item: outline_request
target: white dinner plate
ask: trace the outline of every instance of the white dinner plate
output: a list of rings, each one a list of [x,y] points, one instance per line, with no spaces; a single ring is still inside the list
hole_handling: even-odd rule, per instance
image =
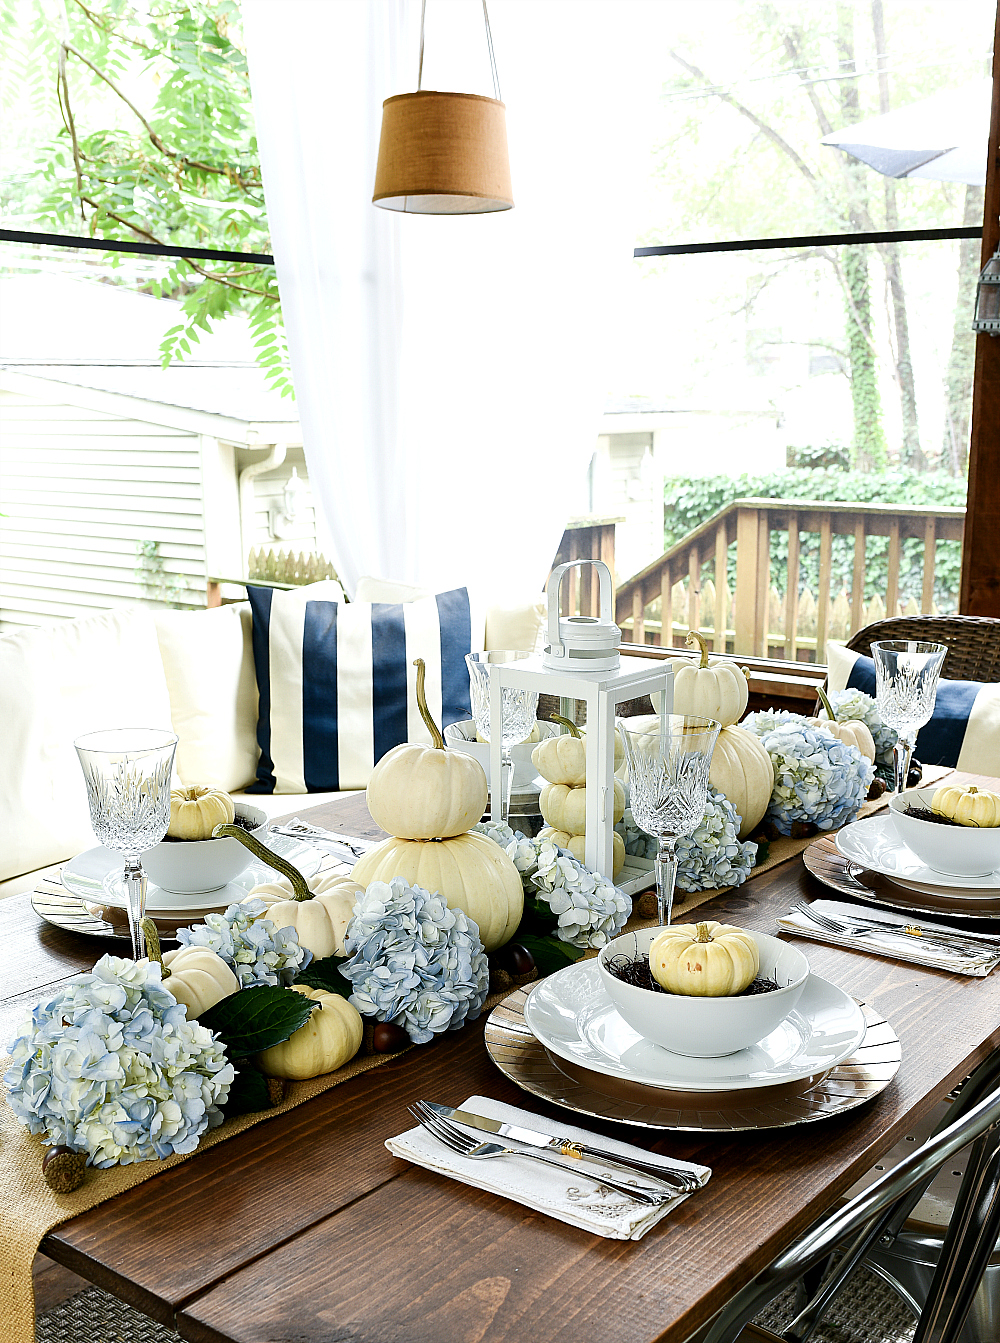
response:
[[[676,1091],[733,1091],[781,1085],[826,1072],[851,1055],[865,1037],[865,1021],[860,1006],[842,990],[815,975],[810,975],[796,1009],[767,1037],[755,1045],[724,1057],[698,1058],[674,1054],[639,1035],[621,1018],[602,984],[596,960],[586,960],[552,974],[532,988],[524,1009],[524,1020],[543,1046],[566,1060],[609,1077]]]
[[[835,837],[838,851],[849,861],[881,874],[900,885],[912,889],[930,888],[936,891],[945,890],[950,894],[976,896],[993,893],[1000,895],[1000,871],[984,876],[966,877],[940,873],[925,865],[899,838],[889,816],[879,815],[856,822],[840,830]]]
[[[62,885],[73,895],[92,904],[113,905],[125,909],[126,900],[122,886],[123,856],[100,845],[78,855],[62,866],[60,877]],[[188,909],[225,908],[234,901],[244,898],[255,885],[275,879],[278,875],[273,869],[248,853],[248,866],[232,883],[217,890],[190,894],[162,892],[152,881],[147,881],[146,909],[151,914],[167,914]],[[323,859],[322,852],[301,841],[271,833],[268,842],[277,855],[292,863],[307,878],[315,874]]]

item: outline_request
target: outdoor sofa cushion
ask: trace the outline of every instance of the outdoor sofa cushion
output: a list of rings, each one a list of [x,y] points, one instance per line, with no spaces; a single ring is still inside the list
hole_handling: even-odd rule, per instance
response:
[[[914,754],[921,763],[956,767],[964,771],[993,775],[1000,773],[1000,683],[986,684],[940,677],[933,716],[918,734]],[[830,690],[857,688],[875,698],[876,686],[874,660],[841,646],[829,644],[827,648]]]

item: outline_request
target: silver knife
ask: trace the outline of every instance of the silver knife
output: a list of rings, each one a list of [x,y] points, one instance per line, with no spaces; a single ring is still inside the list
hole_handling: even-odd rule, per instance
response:
[[[599,1147],[483,1117],[468,1111],[453,1108],[429,1101],[421,1102],[435,1112],[460,1124],[575,1159],[595,1158],[612,1168],[631,1172],[637,1169],[645,1171],[667,1181],[678,1179],[686,1186],[685,1192],[699,1188],[703,1182],[699,1176],[679,1163],[666,1165],[643,1161],[617,1153],[612,1154]]]

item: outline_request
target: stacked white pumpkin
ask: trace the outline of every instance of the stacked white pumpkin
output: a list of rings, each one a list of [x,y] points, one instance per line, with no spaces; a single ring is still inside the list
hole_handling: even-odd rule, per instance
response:
[[[474,757],[446,748],[442,735],[425,702],[423,660],[418,658],[416,692],[419,710],[433,742],[431,746],[406,742],[387,753],[375,766],[365,795],[373,820],[392,836],[365,854],[355,865],[351,878],[364,887],[401,876],[407,883],[441,895],[451,909],[460,909],[478,926],[480,939],[488,953],[510,941],[523,915],[523,889],[520,875],[508,855],[493,841],[469,830],[481,820],[489,798],[486,774]]]
[[[585,864],[586,834],[586,741],[574,723],[557,714],[552,718],[567,729],[567,734],[547,738],[539,743],[532,752],[532,763],[546,782],[540,793],[539,806],[545,825],[537,837],[551,839],[556,845],[570,852],[581,864]],[[617,878],[624,864],[625,848],[623,837],[615,830],[613,837],[613,878]],[[623,818],[625,807],[625,795],[621,780],[614,778],[613,820],[616,825]],[[616,770],[623,761],[623,747],[615,733]]]
[[[757,737],[737,725],[748,706],[748,686],[746,674],[735,664],[721,660],[710,660],[706,642],[698,632],[690,631],[686,641],[689,646],[699,646],[699,660],[693,664],[687,659],[670,659],[673,672],[673,711],[678,714],[699,716],[720,722],[722,726],[713,752],[710,771],[710,784],[732,802],[740,818],[739,839],[744,840],[757,828],[766,813],[774,785],[774,772],[770,757]]]

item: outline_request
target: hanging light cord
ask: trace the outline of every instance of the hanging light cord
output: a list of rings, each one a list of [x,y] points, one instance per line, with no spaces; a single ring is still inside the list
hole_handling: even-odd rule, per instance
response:
[[[502,101],[491,31],[487,9],[486,0],[482,0],[487,43],[495,96],[497,101]],[[421,0],[421,11],[418,74],[418,93],[422,88],[422,74],[424,51],[426,0]]]

